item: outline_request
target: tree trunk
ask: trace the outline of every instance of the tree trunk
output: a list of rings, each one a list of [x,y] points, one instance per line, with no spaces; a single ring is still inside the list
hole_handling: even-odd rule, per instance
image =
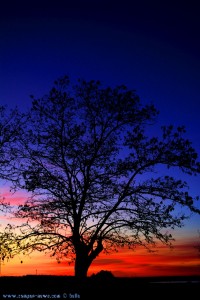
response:
[[[80,279],[82,278],[86,278],[88,270],[93,261],[99,254],[103,249],[102,240],[98,240],[98,242],[97,247],[90,252],[90,255],[89,252],[89,248],[84,243],[80,243],[78,247],[76,249],[75,269],[75,277]]]
[[[84,251],[79,251],[76,253],[75,266],[75,277],[79,279],[82,279],[87,277],[87,273],[90,265],[91,263],[87,253],[84,253]]]

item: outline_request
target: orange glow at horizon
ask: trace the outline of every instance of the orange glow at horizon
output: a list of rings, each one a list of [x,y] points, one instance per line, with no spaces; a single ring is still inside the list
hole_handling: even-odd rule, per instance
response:
[[[102,270],[107,270],[112,272],[117,277],[134,277],[157,276],[181,276],[196,275],[200,276],[200,258],[197,251],[194,247],[194,243],[187,243],[185,244],[178,244],[172,249],[162,246],[158,248],[158,252],[153,253],[149,253],[144,249],[139,248],[134,251],[128,250],[121,250],[117,253],[113,253],[108,255],[100,254],[91,266],[88,272],[88,277]],[[12,276],[35,275],[59,275],[74,276],[74,264],[69,264],[64,261],[58,264],[56,260],[51,258],[47,255],[39,253],[35,253],[29,257],[20,255],[7,262],[1,263],[1,276]]]
[[[138,247],[134,252],[130,250],[122,249],[119,252],[108,255],[101,253],[92,264],[88,272],[88,276],[103,270],[111,271],[116,277],[122,277],[165,276],[197,275],[200,276],[200,257],[198,252],[195,248],[196,242],[195,237],[190,235],[191,231],[194,233],[193,228],[189,228],[190,231],[186,232],[184,228],[183,231],[176,231],[176,241],[172,250],[162,245],[157,245],[158,252],[153,253],[149,253],[143,248]],[[55,260],[44,254],[35,252],[30,257],[19,255],[9,261],[1,262],[1,276],[12,276],[35,275],[66,275],[70,276],[74,275],[74,264],[69,264],[63,261],[59,264]],[[17,205],[23,202],[27,197],[27,193],[20,192],[13,195],[13,196],[4,188],[2,195],[6,198],[4,199],[12,204],[10,205]],[[5,226],[8,220],[4,215],[1,215],[1,225]],[[9,219],[14,222],[21,220]]]

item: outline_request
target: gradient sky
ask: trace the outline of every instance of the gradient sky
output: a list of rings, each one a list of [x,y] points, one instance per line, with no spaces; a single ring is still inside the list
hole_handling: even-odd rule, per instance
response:
[[[100,80],[106,85],[126,84],[129,88],[136,90],[143,103],[153,102],[160,112],[158,124],[186,125],[187,135],[200,155],[200,114],[200,22],[198,4],[192,1],[186,3],[177,1],[108,1],[101,0],[85,1],[23,1],[17,0],[1,4],[0,17],[0,105],[6,104],[10,107],[17,105],[23,108],[30,104],[29,94],[40,97],[49,91],[55,79],[65,74],[70,76],[73,81],[79,78]],[[150,255],[143,249],[137,249],[134,253],[123,250],[109,256],[101,255],[93,264],[90,270],[90,274],[102,269],[111,270],[117,276],[173,275],[194,274],[200,274],[200,259],[194,246],[198,241],[198,229],[200,229],[200,216],[192,216],[190,220],[185,223],[185,227],[174,232],[176,240],[173,251],[159,245],[157,254]],[[58,264],[46,257],[36,254],[31,258],[18,257],[2,266],[2,274],[6,275],[39,274],[72,274],[72,267],[62,263]],[[189,179],[190,192],[195,195],[200,195],[200,176]],[[8,196],[6,188],[1,182],[1,193]],[[14,196],[22,200],[25,194],[22,193]],[[1,216],[1,225],[6,223],[5,217]]]

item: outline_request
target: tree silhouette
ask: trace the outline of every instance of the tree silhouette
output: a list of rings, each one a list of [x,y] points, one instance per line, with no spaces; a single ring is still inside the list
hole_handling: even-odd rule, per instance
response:
[[[134,90],[130,90],[125,86],[105,87],[98,81],[90,81],[78,80],[74,86],[66,75],[55,82],[54,86],[49,93],[40,99],[35,99],[32,95],[32,108],[20,117],[23,124],[18,132],[18,139],[9,145],[13,158],[10,166],[14,173],[9,178],[13,183],[14,187],[27,190],[31,194],[23,205],[18,206],[14,216],[24,220],[23,224],[12,229],[17,229],[16,238],[16,244],[19,250],[28,253],[35,250],[47,252],[56,257],[58,261],[62,259],[75,259],[75,276],[80,278],[87,276],[88,269],[96,257],[103,251],[108,253],[120,247],[127,246],[131,249],[138,245],[142,245],[148,248],[159,240],[169,246],[173,239],[168,230],[183,225],[183,220],[187,217],[184,212],[180,214],[181,207],[187,207],[193,212],[200,213],[193,202],[198,199],[188,194],[188,184],[179,177],[172,176],[171,170],[178,169],[188,175],[195,175],[200,173],[200,165],[197,161],[197,154],[190,141],[183,137],[185,131],[182,126],[175,129],[171,125],[162,127],[156,138],[152,133],[152,128],[156,121],[158,113],[153,105],[142,105],[140,99]],[[175,208],[180,207],[177,215]]]
[[[15,154],[13,158],[12,150],[10,148],[10,144],[13,144],[16,140],[18,136],[18,130],[21,123],[21,116],[19,116],[16,108],[11,110],[12,111],[7,112],[7,107],[1,105],[0,108],[0,178],[7,181],[12,173],[12,180],[15,181],[15,173],[13,167],[10,163],[15,157]],[[11,230],[10,226],[8,225],[5,230],[5,232],[0,232],[0,270],[1,268],[1,262],[7,259],[12,258],[15,253],[17,253],[16,243],[15,236]],[[5,214],[10,211],[10,207],[9,203],[5,202],[5,198],[0,194],[0,212]]]
[[[21,119],[22,121],[21,116],[18,115],[18,112],[16,108],[11,110],[12,111],[7,112],[7,107],[5,106],[0,106],[0,178],[6,180],[10,178],[10,174],[12,174],[12,178],[13,182],[15,180],[14,171],[10,163],[13,159],[13,153],[10,148],[10,144],[14,143],[16,140],[18,136],[18,130],[20,125]],[[9,204],[5,202],[5,198],[0,195],[0,211],[7,211],[9,207]]]

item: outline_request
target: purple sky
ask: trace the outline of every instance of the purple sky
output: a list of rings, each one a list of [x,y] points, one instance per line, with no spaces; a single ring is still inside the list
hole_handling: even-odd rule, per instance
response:
[[[160,112],[159,123],[163,124],[186,125],[187,135],[191,140],[200,155],[200,114],[200,22],[198,4],[192,1],[188,2],[172,1],[93,1],[21,1],[5,1],[1,3],[0,14],[0,104],[8,104],[11,108],[15,105],[26,107],[30,102],[29,95],[40,97],[49,91],[55,79],[65,74],[69,75],[73,81],[78,78],[93,79],[99,79],[106,85],[126,84],[131,90],[135,88],[143,103],[153,102]],[[200,195],[199,178],[190,179],[192,192]],[[200,223],[199,218],[195,217],[194,226],[198,227]]]

